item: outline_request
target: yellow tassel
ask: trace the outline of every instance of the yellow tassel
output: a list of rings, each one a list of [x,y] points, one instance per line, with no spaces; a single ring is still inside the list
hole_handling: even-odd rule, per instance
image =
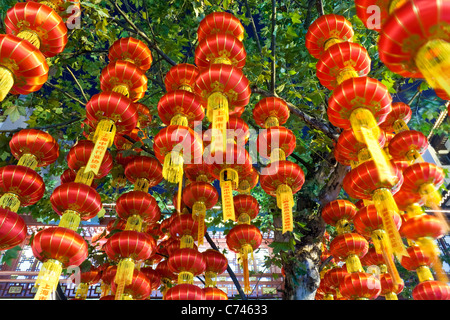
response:
[[[410,162],[411,164],[417,162],[424,162],[424,161],[421,155],[414,146],[411,146],[410,150],[409,151],[406,155],[406,160]]]
[[[368,149],[366,148],[364,148],[358,151],[358,164],[356,165],[359,165],[363,163],[372,159],[371,155]]]
[[[422,197],[425,203],[425,205],[433,209],[435,217],[438,218],[444,228],[444,232],[446,235],[449,231],[449,226],[447,218],[443,213],[439,205],[442,200],[442,198],[440,194],[436,188],[433,183],[427,183],[420,186],[419,192]]]
[[[206,271],[205,274],[205,287],[216,287],[217,283],[217,273],[210,271]]]
[[[404,131],[408,131],[409,129],[409,128],[406,123],[403,119],[399,119],[395,121],[394,120],[393,127],[396,134],[397,134]]]
[[[270,158],[270,162],[273,163],[279,161],[281,161],[286,160],[286,156],[284,150],[280,148],[275,148],[275,149],[271,151]]]
[[[21,156],[18,162],[18,165],[24,166],[30,168],[34,170],[37,168],[39,162],[36,156],[32,154],[26,153]]]
[[[187,127],[188,125],[188,119],[185,115],[181,114],[176,114],[171,118],[170,125],[177,125]]]
[[[349,67],[342,69],[337,76],[336,80],[338,85],[339,85],[346,80],[359,77],[359,75],[352,67]]]
[[[199,246],[203,244],[204,243],[203,239],[205,234],[205,220],[204,222],[206,215],[206,207],[205,203],[201,201],[198,201],[194,203],[192,210],[193,219],[198,222],[198,231],[197,238],[198,244]]]
[[[281,209],[282,213],[282,233],[289,232],[287,231],[293,232],[293,217],[292,208],[294,204],[292,190],[287,184],[282,184],[277,187],[276,191],[277,205]]]
[[[125,230],[129,230],[136,231],[140,232],[142,230],[143,220],[141,216],[137,214],[135,214],[127,218],[127,223],[125,227]]]
[[[247,224],[249,225],[251,221],[250,216],[246,213],[241,213],[238,218],[238,219],[237,223],[240,224]]]
[[[390,293],[386,293],[384,296],[386,300],[398,300],[398,298],[397,294],[396,294],[393,292],[388,292]]]
[[[116,131],[116,127],[114,121],[107,119],[102,119],[97,125],[96,130],[94,134],[94,142],[95,144],[85,169],[85,173],[93,172],[96,176],[98,173],[101,165],[103,161],[104,156],[108,148],[113,144],[114,138]]]
[[[172,151],[167,153],[164,159],[163,168],[163,176],[168,182],[175,183],[179,183],[180,180],[182,180],[183,172],[183,166],[184,162],[183,155],[178,152]]]
[[[265,119],[265,127],[266,129],[271,127],[278,126],[279,126],[279,120],[278,118],[273,116],[270,116]]]
[[[419,282],[429,281],[434,280],[434,278],[429,267],[427,266],[421,266],[415,270],[418,276]]]
[[[427,237],[422,237],[416,241],[419,246],[432,263],[432,267],[436,274],[437,279],[441,282],[446,283],[449,281],[441,261],[439,257],[439,250],[433,238]]]
[[[3,101],[12,88],[14,84],[14,76],[12,72],[7,68],[3,66],[0,65],[0,102]]]
[[[185,234],[187,235],[183,235],[180,239],[180,248],[191,248],[191,250],[194,246],[194,239],[191,235]]]
[[[348,272],[351,273],[358,272],[362,272],[363,270],[362,265],[358,256],[354,254],[350,254],[346,259],[346,267]]]
[[[250,295],[251,291],[249,277],[249,269],[248,262],[249,264],[248,254],[251,254],[253,260],[253,249],[251,245],[250,244],[246,244],[241,247],[240,252],[241,264],[243,268],[244,285],[243,292]]]
[[[176,209],[178,213],[178,214],[182,214],[181,209],[182,195],[183,179],[181,178],[178,183],[177,203],[177,207]]]
[[[232,65],[232,62],[225,54],[221,56],[213,59],[212,61],[211,59],[211,64],[221,64]]]
[[[55,11],[57,11],[58,6],[52,1],[40,1],[39,3],[43,4],[49,7]]]
[[[332,294],[328,293],[324,295],[323,300],[334,300],[334,296]]]
[[[122,299],[120,300],[134,300],[132,295],[130,294],[128,294],[124,293],[123,295],[122,293]]]
[[[62,216],[58,225],[60,227],[62,227],[70,229],[74,231],[76,231],[78,228],[80,224],[81,220],[81,218],[78,212],[71,210],[66,210],[62,215]]]
[[[136,191],[141,191],[148,192],[149,186],[149,181],[145,178],[139,178],[135,181],[133,190]]]
[[[408,219],[412,217],[424,214],[424,212],[422,208],[419,204],[415,203],[411,205],[410,205],[406,208],[406,212]]]
[[[0,207],[3,208],[9,209],[11,211],[16,212],[19,210],[21,203],[17,195],[9,192],[3,194],[0,198]]]
[[[216,152],[223,152],[226,148],[226,125],[228,121],[229,117],[229,106],[228,99],[223,93],[219,92],[215,92],[208,96],[207,107],[207,118],[212,124],[211,149],[211,153],[213,154]]]
[[[102,297],[106,296],[110,294],[111,287],[110,284],[106,283],[102,281],[101,282],[101,297]]]
[[[231,220],[235,221],[235,213],[233,199],[233,192],[232,194],[233,189],[236,189],[239,183],[239,179],[238,172],[233,169],[228,168],[220,171],[220,181],[221,193],[223,216],[223,221]]]
[[[28,41],[38,49],[40,49],[41,43],[41,41],[38,35],[33,31],[28,29],[24,29],[17,34],[17,37]]]
[[[443,89],[446,93],[450,95],[450,75],[449,77],[450,70],[450,43],[439,39],[434,39],[422,46],[417,53],[415,60],[416,65],[430,86],[434,89]]]
[[[344,42],[344,41],[338,38],[331,38],[327,40],[324,44],[324,51],[326,51],[332,46],[336,44]]]
[[[86,300],[87,298],[89,286],[89,284],[85,283],[80,283],[76,290],[75,294],[75,298],[78,299]]]
[[[112,90],[114,92],[116,92],[127,97],[129,97],[129,93],[130,94],[128,86],[124,84],[119,84],[115,86],[114,86]]]
[[[74,181],[78,183],[82,183],[86,185],[91,186],[95,176],[94,172],[87,172],[85,171],[86,167],[83,166],[78,170]]]
[[[126,285],[130,285],[132,282],[133,274],[135,265],[134,261],[130,258],[126,258],[119,261],[114,281],[117,284],[115,296],[115,300],[122,300],[123,296],[124,289]]]
[[[194,276],[191,272],[185,271],[181,271],[178,275],[178,284],[188,283],[189,284],[193,284],[194,280]]]
[[[34,300],[49,300],[50,296],[56,289],[62,270],[62,263],[57,260],[51,259],[45,261],[42,266],[35,283],[35,287],[39,287],[35,295]]]
[[[350,232],[351,230],[351,225],[347,219],[341,219],[337,221],[336,226],[336,231],[338,235],[339,235]]]
[[[380,130],[374,117],[370,110],[363,108],[357,108],[350,114],[350,123],[357,140],[365,144],[377,168],[379,175],[381,181],[386,181],[393,184],[395,178],[392,167],[387,156],[379,145],[378,138],[380,134]]]
[[[390,191],[384,188],[380,188],[375,191],[372,196],[373,201],[377,211],[381,218],[383,223],[383,228],[387,233],[390,244],[390,248],[392,248],[392,251],[399,261],[401,261],[402,256],[409,256],[404,245],[401,237],[393,218],[394,214],[399,212],[398,208],[392,195]]]

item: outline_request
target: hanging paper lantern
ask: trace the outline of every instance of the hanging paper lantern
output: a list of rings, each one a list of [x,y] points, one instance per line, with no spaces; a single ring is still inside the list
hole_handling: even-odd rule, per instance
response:
[[[50,197],[50,202],[54,211],[62,217],[59,223],[60,227],[68,228],[75,231],[77,230],[81,221],[86,221],[95,217],[99,213],[102,208],[101,196],[91,187],[81,183],[69,182],[56,187]]]
[[[213,64],[224,64],[231,65],[241,70],[245,66],[247,53],[242,42],[231,34],[221,33],[206,35],[199,43],[195,51],[195,63],[200,70],[210,67]]]
[[[381,285],[380,281],[376,277],[369,273],[361,272],[354,272],[348,274],[343,280],[340,285],[340,291],[342,295],[352,300],[363,300],[376,299],[379,295],[381,291]]]
[[[34,46],[27,41],[12,35],[0,35],[0,101],[3,101],[8,93],[15,94],[21,94],[25,95],[40,90],[43,84],[47,81],[49,68],[44,55]]]
[[[210,166],[204,161],[200,162],[202,163],[196,164],[187,164],[184,169],[185,177],[191,181],[199,181],[211,183],[216,179],[211,175],[210,170]]]
[[[81,272],[80,275],[80,283],[79,283],[75,292],[75,299],[82,300],[86,300],[86,299],[88,295],[89,286],[90,286],[99,282],[101,277],[101,273],[98,268],[95,267],[91,265],[91,266],[89,271]],[[75,282],[75,278],[71,281]]]
[[[152,121],[152,115],[151,115],[149,107],[141,103],[137,102],[135,104],[137,108],[138,116],[138,121],[136,127],[141,128],[141,129],[149,127]]]
[[[115,299],[114,295],[111,295],[111,284],[114,280],[117,270],[117,266],[115,265],[109,265],[109,263],[105,264],[101,273],[101,297],[112,296],[112,299],[109,300],[113,300]]]
[[[152,60],[151,50],[141,41],[132,37],[124,37],[126,38],[121,38],[115,41],[109,49],[108,53],[108,57],[110,64],[113,64],[119,60],[130,62],[143,71],[146,71],[150,69],[153,59]]]
[[[0,251],[10,249],[22,244],[23,244],[27,236],[27,226],[23,218],[19,216],[16,212],[11,211],[6,208],[0,208]]]
[[[136,269],[134,269],[132,274],[132,278],[131,282],[124,287],[122,292],[120,298],[118,298],[118,293],[120,289],[118,285],[114,280],[111,284],[111,291],[116,296],[115,300],[145,300],[150,296],[151,292],[151,285],[150,281],[143,272]]]
[[[184,90],[190,92],[194,92],[195,82],[198,75],[199,71],[198,67],[192,64],[185,63],[181,63],[174,66],[168,71],[166,75],[164,80],[166,91],[169,92],[177,90]]]
[[[225,272],[228,266],[228,261],[225,255],[216,250],[212,249],[208,249],[202,253],[203,257],[205,261],[206,266],[205,271],[205,288],[215,288],[217,285],[217,276]],[[214,295],[214,291],[207,291],[210,292]]]
[[[45,192],[45,185],[42,177],[33,170],[24,166],[12,165],[8,165],[0,168],[0,207],[8,209],[12,211],[17,212],[20,207],[24,207],[32,205],[38,202],[43,196]]]
[[[351,23],[341,15],[331,14],[325,14],[316,19],[309,27],[305,39],[305,46],[310,54],[318,60],[322,54],[335,44],[339,43],[352,41],[354,33]]]
[[[277,201],[277,206],[282,210],[282,225],[283,233],[293,230],[293,221],[292,208],[294,204],[293,194],[297,193],[304,184],[305,178],[303,170],[296,164],[292,162],[284,160],[273,162],[262,171],[260,177],[260,183],[263,190],[270,195],[276,197]]]
[[[357,209],[355,205],[349,201],[340,199],[329,202],[323,207],[322,212],[322,218],[326,224],[336,227],[337,234],[342,234],[351,230],[351,225],[357,213]]]
[[[398,284],[396,285],[393,280],[391,275],[388,273],[384,273],[380,275],[380,279],[381,289],[380,295],[384,296],[386,300],[398,300],[398,295],[402,292],[404,288],[404,284],[403,280]]]
[[[205,294],[203,290],[197,286],[192,284],[184,283],[183,284],[179,284],[167,290],[166,294],[164,296],[164,300],[205,300]]]
[[[323,277],[322,281],[324,285],[330,288],[335,290],[336,298],[341,298],[342,296],[339,290],[340,286],[340,284],[348,273],[346,268],[345,265],[341,267],[336,267],[326,271]]]
[[[48,57],[52,57],[62,52],[67,44],[67,28],[65,24],[57,13],[49,7],[40,3],[29,1],[31,2],[18,2],[14,6],[7,10],[5,20],[6,34],[12,34],[28,41],[38,49],[39,49],[44,56]]]
[[[289,119],[290,113],[287,103],[282,99],[275,97],[265,97],[256,103],[252,113],[253,113],[253,117],[256,124],[263,128],[269,128],[275,126],[275,127],[283,125]]]
[[[345,233],[335,237],[330,244],[330,251],[334,258],[346,261],[347,272],[351,273],[363,271],[360,259],[362,257],[367,253],[368,249],[368,242],[364,237],[357,233]]]
[[[163,299],[165,299],[165,295],[172,285],[172,281],[173,282],[177,280],[177,275],[170,270],[168,266],[168,260],[163,260],[155,267],[155,271],[156,271],[160,274],[161,278],[161,285],[160,290],[163,295]],[[193,286],[196,287],[198,286]]]
[[[296,138],[292,131],[284,127],[280,126],[273,126],[259,133],[257,140],[257,149],[260,156],[265,159],[270,159],[270,163],[281,160],[286,160],[287,157],[293,153],[296,147]]]
[[[450,2],[439,0],[422,1],[418,0],[410,0],[394,11],[386,21],[380,34],[378,46],[380,60],[393,72],[407,78],[424,78],[432,88],[445,90],[450,95],[450,83],[447,74],[448,65],[446,61],[450,53],[449,36],[442,27],[450,22],[450,18],[446,13],[450,8]]]
[[[252,166],[251,172],[242,177],[240,177],[238,186],[237,191],[241,194],[250,194],[250,191],[258,184],[259,180],[259,172]]]
[[[226,293],[222,290],[215,287],[205,287],[203,289],[205,296],[205,300],[228,300],[228,297]]]
[[[168,259],[168,266],[172,271],[178,275],[178,284],[186,283],[193,284],[195,276],[202,274],[205,270],[206,266],[205,261],[202,254],[196,249],[192,248],[179,248],[170,255]]]
[[[18,160],[18,165],[22,165],[30,168],[34,170],[37,167],[44,167],[56,161],[59,156],[59,147],[55,139],[49,134],[43,131],[32,129],[23,129],[13,135],[13,136],[9,143],[10,149],[13,156]]]
[[[109,173],[113,166],[113,159],[110,153],[106,150],[103,157],[98,163],[98,173],[88,172],[87,169],[91,155],[95,152],[95,144],[88,140],[82,140],[76,143],[69,151],[66,158],[67,162],[69,168],[77,172],[77,175],[75,179],[75,182],[83,183],[89,186],[92,185],[92,181],[95,179],[99,179],[105,177]]]
[[[158,114],[162,122],[167,125],[177,125],[186,127],[192,125],[196,122],[201,122],[204,117],[204,112],[201,99],[194,93],[184,90],[175,90],[167,93],[159,100],[157,108],[158,108]]]
[[[40,0],[33,2],[38,2],[44,4],[49,7],[53,9],[63,20],[69,22],[69,18],[73,19],[77,18],[81,15],[79,2],[76,0]],[[26,0],[27,2],[34,0]]]
[[[410,271],[416,271],[419,281],[422,282],[434,280],[434,278],[430,270],[431,260],[419,246],[414,245],[407,248],[408,255],[404,257],[401,261],[401,265],[406,269]]]
[[[371,60],[366,49],[358,44],[350,42],[342,42],[332,46],[320,56],[316,66],[316,75],[322,85],[330,90],[334,90],[344,81],[351,78],[367,76],[370,71],[371,65]]]
[[[389,144],[389,153],[393,159],[398,160],[405,160],[412,164],[415,160],[423,161],[422,156],[427,149],[429,144],[426,136],[422,133],[418,131],[412,130],[408,130],[396,134],[392,139]]]
[[[122,60],[118,60],[113,63],[109,63],[102,71],[100,77],[100,89],[105,92],[116,92],[126,97],[135,102],[143,98],[147,89],[147,78],[142,70],[134,64],[130,62]]]
[[[380,128],[388,132],[393,132],[398,133],[409,130],[407,124],[410,120],[412,116],[412,111],[409,105],[401,102],[394,102],[391,106],[391,110],[388,114],[385,120],[380,124]]]
[[[233,197],[234,208],[236,217],[236,221],[240,224],[244,223],[249,225],[251,221],[259,214],[259,204],[257,200],[253,196],[241,194]]]
[[[36,259],[43,263],[35,284],[38,288],[34,298],[36,300],[48,300],[52,292],[56,289],[62,269],[71,266],[79,266],[88,257],[88,246],[85,240],[79,234],[72,230],[61,227],[50,227],[36,233],[31,243],[32,252]]]
[[[438,281],[427,281],[418,284],[412,291],[412,295],[414,300],[450,300],[450,287],[448,284]]]
[[[116,294],[116,300],[121,300],[124,288],[132,283],[133,279],[133,271],[137,262],[148,259],[156,248],[156,243],[154,239],[145,233],[130,230],[127,230],[113,234],[104,245],[104,250],[110,260],[118,261],[118,269],[114,281],[117,285]]]
[[[392,215],[399,212],[393,196],[400,188],[403,182],[403,176],[401,172],[397,167],[392,167],[395,171],[395,177],[393,185],[386,181],[380,181],[380,176],[373,160],[369,160],[361,164],[357,167],[351,170],[344,178],[343,183],[343,187],[350,197],[357,199],[372,200],[378,213],[382,219],[384,228],[389,236],[389,240],[394,254],[400,259],[406,252]]]
[[[197,241],[198,233],[198,229],[199,229],[197,220],[194,219],[192,215],[188,214],[177,214],[171,223],[169,229],[171,236],[174,238],[180,239],[180,248],[193,248],[194,244],[194,241]]]
[[[238,18],[231,14],[227,12],[213,12],[213,13],[206,15],[204,19],[200,23],[197,32],[197,36],[199,43],[208,35],[220,33],[230,34],[241,41],[244,39],[245,30]]]
[[[217,203],[219,195],[215,187],[210,184],[206,182],[192,182],[186,186],[183,192],[183,201],[188,207],[192,209],[192,214],[193,218],[197,221],[198,225],[198,236],[197,234],[198,245],[202,245],[203,241],[204,235],[206,231],[205,225],[206,211],[212,208]]]
[[[116,134],[114,138],[114,145],[116,146],[117,150],[129,150],[133,148],[134,143],[133,143],[122,135],[123,134]],[[144,145],[143,139],[147,139],[148,137],[146,135],[140,128],[137,127],[134,129],[128,134],[129,138],[130,138],[136,142],[140,142],[142,146],[143,145]],[[144,151],[140,148],[135,147],[133,150],[138,153]]]
[[[147,278],[150,282],[150,286],[152,291],[157,289],[160,286],[161,282],[161,276],[158,271],[157,271],[150,267],[144,267],[139,270],[147,277]]]
[[[134,190],[123,194],[118,197],[116,201],[116,211],[118,216],[123,219],[128,221],[125,230],[130,230],[141,231],[143,223],[152,223],[158,221],[161,215],[161,211],[155,198],[147,192]]]
[[[150,157],[144,156],[136,156],[128,162],[125,168],[125,175],[130,182],[134,185],[134,190],[148,192],[149,189],[157,185],[161,182],[163,178],[162,173],[162,168],[160,163],[155,159]]]
[[[248,294],[251,292],[250,284],[249,279],[249,269],[248,265],[249,261],[248,255],[250,254],[253,261],[253,252],[261,245],[262,239],[262,235],[259,229],[253,225],[245,224],[241,224],[233,227],[226,236],[226,242],[229,249],[239,254],[239,260],[243,268],[244,280],[244,292]]]

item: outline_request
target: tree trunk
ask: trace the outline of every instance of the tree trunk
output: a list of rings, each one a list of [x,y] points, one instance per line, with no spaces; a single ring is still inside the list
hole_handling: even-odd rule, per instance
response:
[[[284,291],[283,300],[313,300],[317,289],[320,283],[321,254],[322,250],[322,241],[325,230],[325,224],[320,214],[322,207],[339,196],[343,179],[349,168],[338,164],[334,169],[330,176],[328,182],[319,194],[319,199],[320,203],[319,214],[314,214],[317,203],[311,199],[303,197],[299,193],[297,204],[297,212],[307,209],[310,214],[294,214],[294,220],[305,225],[304,229],[298,230],[303,234],[301,241],[297,241],[295,245],[295,252],[290,251],[282,253],[283,265],[285,274]],[[274,241],[284,242],[288,242],[293,235],[289,233],[284,235],[277,231],[274,236]],[[281,218],[277,217],[273,221],[276,229],[281,228]]]

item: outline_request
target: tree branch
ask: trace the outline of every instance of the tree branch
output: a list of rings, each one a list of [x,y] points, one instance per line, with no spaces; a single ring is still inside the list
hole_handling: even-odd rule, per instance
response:
[[[51,84],[50,82],[46,82],[45,85],[47,85],[59,91],[67,97],[79,103],[80,105],[85,106],[86,104],[86,103],[73,96],[62,89],[61,89],[55,85]]]
[[[80,90],[86,102],[86,104],[89,100],[84,91],[83,88],[74,74],[68,66],[66,66],[66,70],[70,73]]]

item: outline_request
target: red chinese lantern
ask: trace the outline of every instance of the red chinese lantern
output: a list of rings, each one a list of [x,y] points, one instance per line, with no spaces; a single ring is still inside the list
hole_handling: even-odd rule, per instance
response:
[[[259,213],[259,205],[258,201],[254,197],[250,195],[241,194],[233,197],[234,208],[236,217],[236,222],[241,223],[250,224],[251,220],[253,220]]]
[[[330,244],[330,252],[334,258],[341,260],[345,260],[346,264],[347,271],[350,273],[359,272],[363,271],[360,259],[368,252],[368,242],[364,237],[357,233],[345,233],[335,237]]]
[[[43,84],[47,81],[49,68],[44,55],[34,46],[27,41],[12,35],[0,35],[0,101],[3,101],[8,93],[15,94],[21,94],[25,95],[40,90]]]
[[[230,34],[242,41],[244,37],[245,30],[238,18],[231,14],[227,12],[213,12],[213,13],[206,15],[204,19],[200,23],[197,32],[198,41],[201,42],[207,35],[221,33]]]
[[[180,240],[180,248],[194,248],[194,241],[196,241],[198,236],[198,222],[189,214],[176,214],[170,225],[169,230],[171,236]]]
[[[198,75],[199,71],[198,67],[192,64],[185,63],[181,63],[174,66],[167,72],[164,82],[165,82],[166,91],[169,92],[177,90],[184,90],[190,92],[194,92],[195,82]]]
[[[217,203],[219,195],[215,187],[210,184],[206,182],[192,182],[184,188],[183,195],[183,201],[188,207],[192,209],[192,214],[193,218],[197,221],[198,225],[198,236],[197,234],[198,245],[202,245],[205,232],[205,225],[204,221],[206,216],[206,211],[210,209]]]
[[[177,125],[186,127],[192,125],[197,121],[201,122],[204,117],[204,112],[201,99],[194,93],[184,90],[175,90],[167,93],[158,101],[158,114],[162,122],[167,125]]]
[[[322,280],[324,283],[324,285],[330,288],[335,290],[335,293],[337,298],[341,298],[342,296],[339,290],[340,284],[348,273],[346,268],[345,265],[341,267],[339,267],[333,268],[325,272],[325,273]]]
[[[68,228],[75,231],[77,230],[81,221],[85,221],[91,219],[97,215],[102,208],[101,196],[91,187],[81,183],[69,182],[56,187],[50,197],[50,202],[54,211],[62,217],[59,223],[60,227]]]
[[[12,211],[17,212],[20,207],[24,207],[32,205],[38,202],[43,196],[45,192],[45,186],[42,177],[34,171],[34,170],[24,166],[12,165],[8,165],[0,168],[0,207],[8,209]]]
[[[316,19],[310,26],[305,37],[305,46],[310,54],[317,59],[319,59],[323,53],[335,44],[343,42],[351,42],[354,35],[354,32],[351,23],[341,15],[331,14],[325,14]]]
[[[250,194],[250,191],[258,184],[259,180],[259,172],[252,165],[251,172],[242,177],[240,177],[238,186],[237,191],[241,194]]]
[[[259,229],[253,225],[247,224],[241,224],[233,227],[226,236],[226,242],[229,249],[239,254],[239,260],[243,268],[244,278],[244,292],[248,294],[251,292],[250,284],[249,279],[248,255],[251,254],[251,258],[253,261],[253,251],[257,249],[261,245],[262,239],[262,235]]]
[[[114,138],[114,145],[116,146],[117,150],[129,150],[133,148],[134,143],[133,143],[121,134],[116,134]],[[129,138],[130,138],[136,142],[140,142],[142,146],[144,144],[142,140],[147,138],[146,134],[139,128],[137,127],[134,129],[128,134]],[[142,152],[141,148],[136,147],[132,149],[138,153]]]
[[[34,298],[36,300],[48,300],[52,292],[56,289],[62,269],[71,266],[79,266],[88,257],[88,247],[86,241],[79,234],[72,230],[61,227],[50,227],[36,233],[32,241],[31,246],[34,256],[43,263],[35,285],[39,287]]]
[[[203,257],[205,261],[206,266],[205,271],[205,288],[212,288],[216,287],[217,283],[217,276],[225,272],[228,266],[228,261],[225,255],[216,250],[212,249],[208,249],[202,253]]]
[[[172,271],[178,275],[178,284],[186,283],[193,284],[194,276],[202,274],[205,270],[206,266],[205,261],[202,254],[198,250],[194,248],[179,248],[172,253],[168,259],[168,266]]]
[[[270,162],[274,162],[280,160],[285,160],[288,156],[292,154],[295,149],[296,145],[296,140],[295,136],[292,131],[284,127],[280,126],[271,126],[270,128],[266,129],[259,133],[257,140],[257,149],[260,156],[265,159],[270,159]]]
[[[130,230],[127,230],[113,234],[104,245],[104,250],[110,260],[118,261],[118,267],[114,281],[117,285],[116,294],[116,300],[120,300],[126,286],[131,284],[133,279],[133,271],[137,262],[148,259],[156,248],[156,242],[152,237],[144,233]]]
[[[380,60],[392,71],[404,77],[413,78],[424,78],[432,88],[445,90],[450,95],[450,83],[447,74],[448,65],[446,61],[450,53],[449,41],[450,39],[448,33],[443,31],[441,26],[450,23],[450,18],[446,13],[450,8],[450,2],[439,0],[422,1],[418,0],[412,0],[406,2],[392,13],[383,26],[379,39],[378,46]]]
[[[336,227],[337,234],[342,234],[349,231],[354,218],[357,213],[357,209],[355,205],[349,201],[345,200],[338,199],[330,202],[323,207],[322,212],[322,218],[326,224]]]
[[[445,283],[437,281],[426,281],[418,284],[413,290],[412,295],[414,300],[450,300],[450,286]]]
[[[411,120],[412,112],[410,106],[404,103],[400,102],[394,102],[391,106],[391,110],[388,114],[385,120],[380,124],[380,128],[388,132],[393,132],[398,133],[409,130],[407,123]]]
[[[11,211],[6,208],[0,208],[0,250],[7,250],[19,245],[23,244],[27,236],[27,226],[23,218],[19,216],[16,212]]]
[[[211,175],[209,166],[206,162],[202,161],[201,163],[197,164],[187,164],[184,169],[185,177],[191,181],[199,181],[211,183],[216,179]]]
[[[44,0],[35,1],[33,2],[37,2],[42,3],[51,8],[65,21],[67,20],[67,23],[69,23],[69,18],[73,19],[78,18],[81,14],[79,1],[78,3],[77,0],[52,0],[48,1]],[[33,0],[26,0],[27,2]]]
[[[122,60],[118,60],[110,63],[102,70],[100,77],[100,89],[105,92],[116,92],[130,99],[134,102],[136,102],[144,96],[147,89],[147,78],[142,70],[134,64],[134,63]]]
[[[406,269],[410,271],[416,271],[418,276],[419,282],[434,280],[434,278],[430,270],[431,260],[419,246],[414,245],[407,248],[408,255],[404,257],[401,261],[401,265]]]
[[[108,58],[111,64],[115,63],[116,61],[121,60],[132,63],[137,67],[143,71],[149,70],[153,61],[150,49],[141,41],[132,37],[124,37],[126,38],[121,38],[115,41],[109,49],[108,54]]]
[[[115,300],[115,296],[114,295],[110,295],[111,287],[111,283],[114,282],[115,275],[117,271],[117,266],[113,265],[105,265],[104,269],[102,270],[101,277],[101,297],[111,297],[113,298],[108,300]]]
[[[162,168],[160,163],[155,159],[150,157],[144,156],[136,156],[126,164],[124,173],[127,178],[134,186],[134,190],[148,192],[149,189],[157,185],[161,182],[163,178],[162,173]]]
[[[403,280],[398,284],[396,285],[392,278],[392,276],[388,273],[384,273],[380,275],[381,292],[380,295],[384,296],[386,300],[398,300],[398,299],[397,295],[401,293],[402,292],[404,288],[404,284]]]
[[[428,146],[428,140],[426,136],[422,133],[418,131],[412,130],[408,130],[396,134],[392,139],[389,144],[389,153],[393,160],[400,160],[407,161],[412,164],[414,161],[418,160],[423,162],[422,155],[427,150]]]
[[[113,164],[113,159],[110,153],[106,150],[103,158],[99,162],[98,172],[96,173],[87,171],[87,169],[91,155],[95,152],[95,144],[88,140],[80,140],[74,145],[72,147],[69,151],[66,158],[67,162],[69,168],[77,172],[77,175],[75,179],[75,182],[83,183],[90,186],[94,179],[99,179],[105,176],[109,173],[112,168]]]
[[[256,124],[263,128],[269,128],[275,126],[275,127],[283,125],[289,119],[290,113],[287,103],[283,100],[279,98],[275,97],[265,97],[256,103],[253,110],[253,117]]]
[[[161,285],[160,290],[163,295],[163,299],[164,299],[167,292],[172,285],[172,282],[177,280],[177,275],[170,270],[168,266],[168,260],[163,260],[155,267],[155,271],[160,275],[161,279]],[[193,286],[196,287],[198,286]]]
[[[9,144],[12,155],[18,160],[18,165],[22,165],[30,168],[34,170],[37,167],[44,167],[56,161],[59,156],[59,147],[55,139],[49,134],[43,131],[32,129],[24,129],[13,135],[13,136],[9,143]]]
[[[6,34],[12,34],[28,41],[37,48],[47,57],[52,57],[62,52],[67,44],[67,27],[58,14],[51,8],[44,4],[31,1],[27,2],[17,3],[7,11],[5,19]]]
[[[111,284],[111,291],[116,296],[115,300],[145,300],[150,296],[151,292],[151,282],[147,277],[144,272],[134,269],[132,274],[132,278],[131,282],[124,287],[122,292],[120,298],[118,298],[118,294],[120,289],[118,284],[113,281]]]
[[[215,287],[206,287],[203,289],[205,296],[205,300],[228,300],[228,297],[226,293],[222,290]]]
[[[286,160],[281,160],[272,163],[261,171],[260,182],[262,189],[269,195],[276,197],[277,201],[277,206],[282,210],[282,233],[293,230],[293,221],[292,208],[294,204],[293,194],[297,193],[301,188],[305,180],[304,171],[296,164]]]
[[[151,286],[151,290],[155,290],[160,286],[161,282],[161,276],[158,271],[157,271],[150,267],[144,267],[139,270],[146,276],[150,282]]]
[[[247,55],[243,43],[233,35],[224,33],[217,33],[205,36],[199,43],[195,51],[195,63],[200,70],[210,67],[213,64],[224,64],[231,65],[241,70],[245,65]]]
[[[89,286],[95,284],[99,282],[101,277],[101,273],[98,268],[95,267],[91,265],[90,269],[89,271],[81,272],[80,277],[80,283],[79,283],[75,292],[75,299],[82,300],[86,300],[88,294]],[[75,282],[75,279],[73,279],[73,282]]]
[[[157,202],[153,196],[146,192],[135,190],[120,195],[116,201],[116,211],[118,216],[122,219],[127,220],[127,224],[124,230],[130,230],[141,231],[143,223],[152,223],[158,221],[161,215],[161,212]]]
[[[373,160],[369,160],[361,164],[357,167],[353,169],[344,177],[343,184],[344,190],[354,199],[372,200],[375,207],[383,222],[384,228],[389,236],[389,240],[394,254],[398,257],[404,256],[406,252],[402,241],[393,218],[393,214],[398,213],[398,209],[393,196],[400,188],[403,182],[403,176],[401,172],[397,167],[392,167],[395,171],[395,182],[392,184],[386,181],[381,181],[377,169]]]
[[[145,105],[141,103],[137,102],[135,104],[137,108],[138,116],[138,121],[136,126],[139,128],[145,128],[149,127],[152,121],[152,116],[150,112],[150,109]]]
[[[376,277],[369,273],[361,272],[355,272],[347,274],[343,280],[340,285],[340,291],[343,296],[348,298],[352,300],[363,300],[376,299],[379,295],[381,291],[381,285],[380,281]]]
[[[172,287],[172,288],[168,289],[164,296],[164,300],[205,300],[205,294],[203,290],[197,286],[192,284],[185,283],[179,284]]]
[[[398,8],[409,0],[355,0],[356,12],[357,15],[368,29],[374,30],[378,32],[382,30],[384,24],[390,15]]]

